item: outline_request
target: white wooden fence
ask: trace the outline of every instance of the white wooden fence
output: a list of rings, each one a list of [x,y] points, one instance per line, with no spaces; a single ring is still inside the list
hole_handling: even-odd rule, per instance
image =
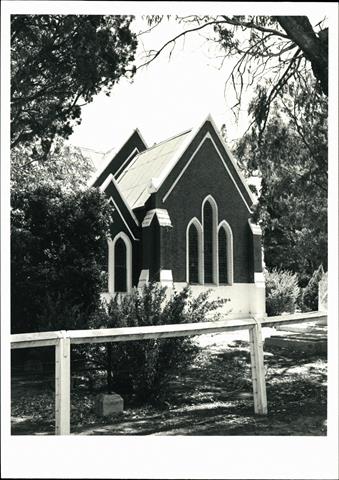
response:
[[[260,320],[256,320],[252,318],[211,322],[185,324],[105,329],[59,331],[21,334],[11,334],[11,349],[51,346],[55,345],[55,435],[70,435],[70,365],[71,345],[76,344],[116,342],[198,335],[210,333],[217,333],[240,330],[249,330],[251,364],[254,406],[254,413],[263,415],[267,413],[267,404],[262,337],[262,327],[291,323],[296,323],[308,321],[323,320],[327,317],[327,313],[318,311],[301,314],[293,314],[270,317]]]

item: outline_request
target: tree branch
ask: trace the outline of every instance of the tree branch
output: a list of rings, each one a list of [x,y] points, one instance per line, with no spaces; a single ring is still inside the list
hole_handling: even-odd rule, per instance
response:
[[[148,65],[158,57],[161,53],[164,50],[171,44],[176,42],[179,38],[183,37],[187,34],[201,30],[209,26],[216,25],[229,24],[235,26],[243,26],[249,28],[254,28],[263,32],[269,33],[272,35],[277,35],[281,37],[289,39],[289,37],[285,34],[276,30],[264,27],[262,27],[251,22],[243,22],[241,23],[223,16],[224,20],[218,20],[210,21],[196,27],[185,30],[168,41],[158,50],[157,50],[152,58],[146,62],[138,66],[137,69],[141,68]]]

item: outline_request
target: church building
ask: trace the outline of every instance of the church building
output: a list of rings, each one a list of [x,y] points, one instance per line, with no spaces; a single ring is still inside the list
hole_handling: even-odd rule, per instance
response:
[[[114,208],[111,236],[108,240],[108,280],[106,298],[118,292],[127,293],[134,287],[141,287],[149,281],[155,281],[170,288],[180,289],[189,284],[196,295],[207,289],[212,289],[211,299],[219,297],[231,299],[224,305],[229,318],[260,317],[265,316],[265,288],[260,227],[249,220],[254,199],[232,156],[214,123],[209,115],[206,120],[196,128],[182,133],[150,147],[146,145],[139,131],[135,130],[123,146],[100,159],[106,163],[98,171],[91,185],[104,191]]]

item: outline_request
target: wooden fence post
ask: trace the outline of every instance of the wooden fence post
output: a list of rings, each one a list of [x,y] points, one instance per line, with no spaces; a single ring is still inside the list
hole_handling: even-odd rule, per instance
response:
[[[249,330],[251,361],[252,381],[253,387],[254,409],[254,413],[263,415],[267,414],[267,402],[265,378],[263,347],[261,326],[258,321],[257,324],[249,329]]]
[[[61,331],[62,335],[55,347],[55,435],[70,435],[70,350],[70,338],[66,338],[66,331]]]

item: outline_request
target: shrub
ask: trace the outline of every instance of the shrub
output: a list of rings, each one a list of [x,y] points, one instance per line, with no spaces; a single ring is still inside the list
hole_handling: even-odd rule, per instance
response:
[[[300,290],[298,284],[297,274],[293,274],[292,272],[274,269],[270,272],[267,272],[265,276],[266,282],[266,309],[268,316],[272,316],[281,314],[285,312],[294,313],[300,293]]]
[[[105,255],[110,222],[110,207],[105,196],[94,190],[65,192],[59,187],[44,185],[23,191],[12,191],[11,232],[11,328],[14,333],[61,329],[87,328],[87,318],[95,311],[100,303],[100,294],[102,282],[102,266],[105,262]]]
[[[132,394],[138,402],[158,400],[165,389],[169,377],[174,370],[182,369],[193,360],[198,351],[196,344],[188,337],[156,339],[106,344],[103,348],[92,346],[88,352],[90,359],[98,366],[104,367],[107,371],[107,382],[109,391],[114,391],[121,394]],[[123,297],[115,296],[108,305],[106,311],[102,308],[92,319],[91,328],[108,327],[106,328],[170,324],[180,324],[206,321],[206,317],[228,300],[208,301],[209,291],[205,292],[194,299],[188,286],[179,292],[174,292],[171,296],[167,295],[166,288],[150,283],[141,290],[134,290],[130,295]]]
[[[302,306],[303,310],[307,311],[312,310],[310,311],[318,310],[318,285],[324,274],[323,266],[322,265],[316,270],[315,270],[307,285],[302,292]]]

